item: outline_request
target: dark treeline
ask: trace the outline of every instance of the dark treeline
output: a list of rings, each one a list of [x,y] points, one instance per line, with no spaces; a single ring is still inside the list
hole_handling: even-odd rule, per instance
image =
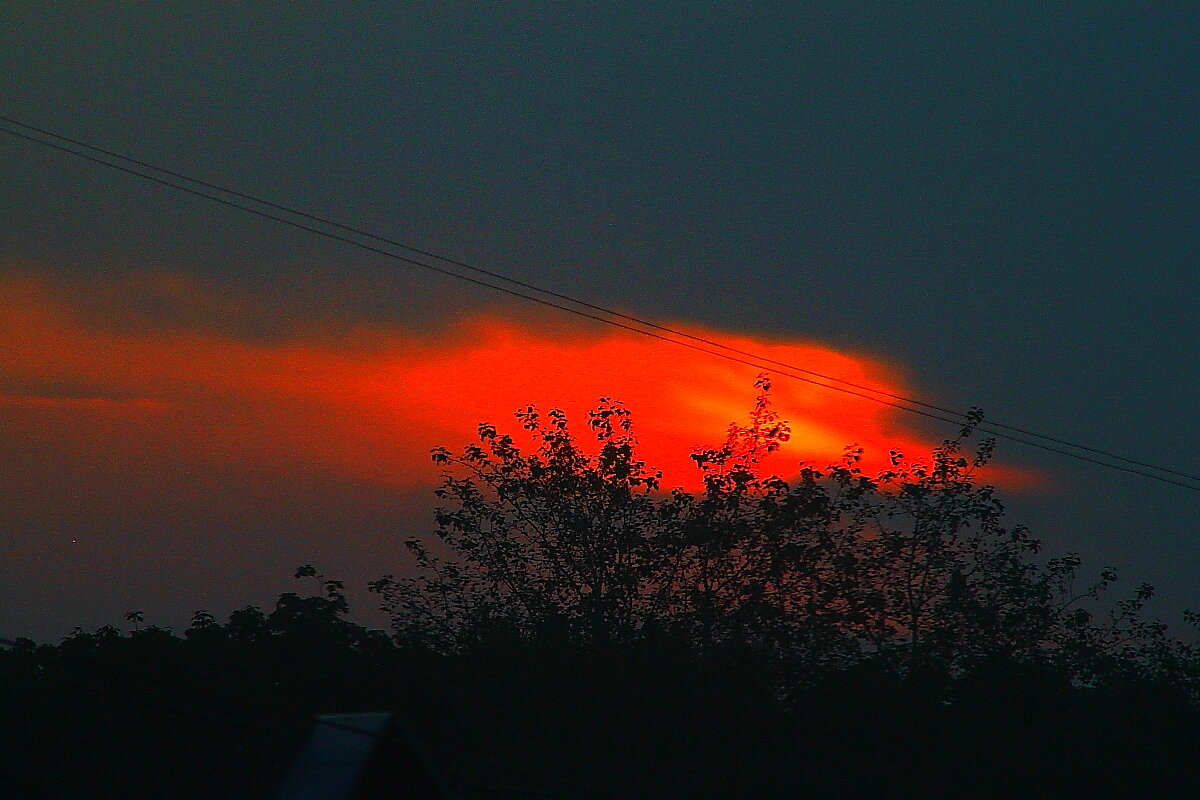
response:
[[[638,460],[628,414],[618,403],[603,403],[587,420],[597,440],[594,455],[579,447],[560,413],[518,415],[536,445],[527,453],[489,425],[462,454],[434,453],[447,468],[434,538],[410,540],[414,569],[370,584],[393,619],[392,632],[369,631],[349,622],[341,584],[304,566],[296,577],[321,584],[314,595],[284,594],[270,613],[247,607],[223,622],[201,612],[181,635],[162,629],[78,631],[56,646],[23,641],[0,653],[0,770],[11,797],[264,798],[296,754],[313,714],[395,710],[453,797],[796,798],[1023,798],[1186,797],[1200,792],[1200,660],[1195,649],[1140,613],[1153,590],[1140,585],[1126,599],[1106,600],[1115,574],[1080,586],[1076,556],[1045,557],[1028,531],[1008,524],[992,488],[976,480],[991,454],[990,441],[965,456],[961,438],[945,442],[925,465],[894,454],[892,470],[877,476],[862,475],[853,449],[838,466],[804,469],[792,483],[759,473],[758,463],[789,434],[770,408],[765,386],[748,428],[733,428],[724,448],[695,453],[706,487],[697,494],[660,491],[657,474]]]

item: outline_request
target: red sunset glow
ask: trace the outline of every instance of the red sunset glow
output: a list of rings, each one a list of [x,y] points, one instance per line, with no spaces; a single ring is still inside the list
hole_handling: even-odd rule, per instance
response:
[[[561,408],[578,423],[601,396],[621,400],[632,410],[643,459],[664,471],[664,484],[696,488],[700,474],[689,456],[694,448],[720,445],[731,422],[744,423],[755,398],[754,381],[760,370],[617,329],[589,330],[563,323],[550,327],[491,316],[476,316],[431,332],[414,332],[375,322],[348,330],[313,324],[310,330],[273,338],[246,338],[215,324],[166,325],[142,320],[134,308],[108,307],[101,315],[75,294],[28,276],[4,284],[0,312],[0,417],[7,441],[56,448],[65,461],[115,465],[168,461],[333,474],[389,485],[432,485],[437,475],[427,453],[434,445],[456,448],[472,438],[481,420],[516,433],[512,412],[527,405]],[[901,413],[876,402],[782,377],[774,381],[773,406],[790,424],[792,436],[768,467],[786,475],[802,460],[822,465],[839,459],[846,444],[866,448],[865,469],[882,468],[892,448],[913,456],[927,455],[933,443],[906,429]],[[877,361],[810,343],[761,340],[691,327],[687,331],[736,348],[883,391],[906,393],[895,371]],[[139,292],[204,309],[206,291],[178,277],[140,278]],[[1005,483],[1022,482],[1016,472],[996,471]]]

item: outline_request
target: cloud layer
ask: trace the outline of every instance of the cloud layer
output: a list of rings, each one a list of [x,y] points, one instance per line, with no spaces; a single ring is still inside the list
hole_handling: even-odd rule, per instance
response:
[[[450,322],[434,333],[376,322],[335,326],[308,311],[295,311],[286,330],[248,336],[245,320],[278,318],[281,309],[170,275],[139,276],[88,291],[81,285],[27,276],[6,280],[0,302],[0,401],[6,438],[56,452],[63,461],[134,474],[155,463],[191,464],[198,470],[240,467],[282,474],[330,475],[385,485],[431,485],[436,478],[427,455],[432,446],[460,446],[483,420],[516,430],[511,413],[528,405],[561,408],[579,423],[602,396],[622,400],[633,412],[644,460],[664,470],[666,484],[695,487],[699,476],[690,455],[694,448],[720,445],[731,422],[743,422],[753,403],[758,370],[625,331],[484,316]],[[792,437],[770,468],[788,474],[800,460],[823,465],[838,459],[846,445],[865,447],[867,467],[881,466],[891,448],[916,456],[930,449],[893,408],[801,381],[778,379],[772,394],[775,407],[791,425]],[[686,330],[723,344],[882,391],[905,393],[894,369],[867,358],[809,343],[762,340],[691,327]]]
[[[150,620],[182,625],[197,607],[227,613],[231,603],[270,602],[297,564],[311,562],[355,585],[404,567],[400,543],[409,533],[427,531],[438,473],[428,454],[434,446],[459,447],[473,439],[480,421],[520,434],[513,412],[530,404],[566,410],[583,440],[585,415],[602,396],[620,399],[632,410],[645,461],[664,470],[664,484],[697,488],[700,475],[690,456],[694,448],[720,446],[731,422],[745,422],[754,401],[757,370],[616,329],[510,315],[449,320],[434,331],[345,313],[356,305],[350,296],[272,297],[174,275],[143,275],[88,282],[28,270],[0,281],[0,515],[0,633],[53,638],[74,626],[113,623],[128,609],[142,608]],[[771,395],[794,435],[768,467],[786,476],[802,459],[820,465],[839,459],[846,444],[865,446],[867,469],[881,465],[892,447],[918,457],[931,447],[892,408],[802,382],[778,379]],[[870,359],[808,343],[764,340],[694,328],[690,332],[763,356],[880,389],[904,393],[895,370]],[[1020,473],[1000,470],[989,476],[1013,483]],[[368,611],[373,599],[359,595],[353,605]]]

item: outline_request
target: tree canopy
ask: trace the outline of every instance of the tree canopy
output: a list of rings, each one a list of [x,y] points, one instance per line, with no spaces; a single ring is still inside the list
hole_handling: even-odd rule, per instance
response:
[[[652,636],[671,636],[701,653],[728,645],[751,649],[787,688],[866,663],[898,675],[927,674],[952,679],[1000,662],[1051,669],[1078,686],[1116,680],[1168,680],[1195,690],[1196,650],[1168,636],[1166,626],[1141,615],[1154,590],[1146,584],[1107,609],[1097,602],[1117,577],[1105,569],[1097,582],[1081,586],[1078,555],[1041,556],[1041,544],[1024,526],[1008,524],[996,489],[978,478],[995,451],[993,439],[965,449],[983,415],[973,410],[955,438],[945,440],[924,462],[891,452],[890,469],[868,476],[859,466],[862,450],[849,446],[841,463],[826,466],[800,465],[794,479],[764,473],[760,463],[791,434],[770,404],[770,381],[763,376],[748,425],[732,425],[724,445],[692,454],[705,482],[700,493],[662,487],[660,473],[639,459],[632,415],[619,401],[603,399],[585,422],[595,444],[580,442],[562,411],[527,408],[515,415],[534,445],[525,449],[492,424],[481,424],[477,441],[457,453],[437,448],[432,457],[445,468],[434,538],[411,537],[406,543],[417,569],[405,577],[388,576],[374,583],[400,639],[449,652],[501,630],[525,638],[554,632],[578,641],[622,642]]]

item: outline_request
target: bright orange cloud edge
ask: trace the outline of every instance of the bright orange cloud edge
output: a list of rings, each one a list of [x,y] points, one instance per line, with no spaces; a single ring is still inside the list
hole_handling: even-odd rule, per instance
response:
[[[253,301],[175,274],[134,275],[109,287],[99,311],[79,285],[31,273],[0,279],[0,407],[9,441],[31,441],[42,431],[59,431],[64,457],[126,463],[138,457],[237,463],[250,468],[321,471],[387,485],[427,484],[436,474],[428,456],[430,448],[472,440],[480,421],[516,431],[513,411],[531,405],[564,410],[579,429],[600,396],[621,400],[632,412],[642,460],[664,472],[664,485],[698,489],[702,477],[690,455],[696,448],[720,446],[731,423],[743,423],[753,405],[759,370],[626,331],[528,323],[498,316],[470,316],[433,331],[418,332],[379,322],[334,326],[318,318],[281,336],[251,339],[230,330],[219,310],[233,303],[241,316],[253,312]],[[819,467],[838,462],[848,444],[864,448],[861,466],[867,473],[886,468],[892,449],[920,461],[937,444],[904,427],[897,409],[801,381],[775,379],[771,403],[791,427],[792,437],[763,467],[780,474],[796,471],[802,461]],[[894,369],[878,361],[811,343],[736,335],[689,325],[687,331],[715,342],[891,394],[907,394]],[[1042,485],[1043,477],[1026,469],[991,465],[979,477],[1008,488],[1029,489]],[[172,303],[187,325],[172,325]]]

